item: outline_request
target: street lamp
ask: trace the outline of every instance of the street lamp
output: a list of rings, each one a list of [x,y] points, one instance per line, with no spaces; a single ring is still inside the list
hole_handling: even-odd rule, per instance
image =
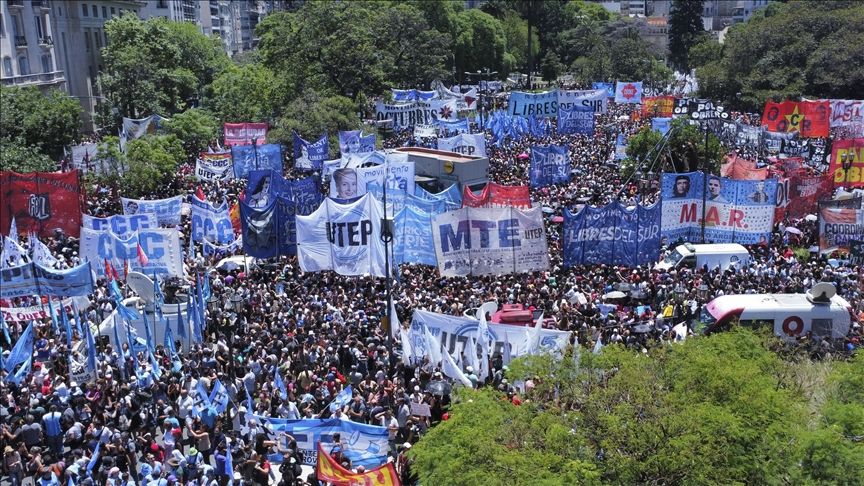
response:
[[[700,299],[704,301],[707,300],[708,296],[709,289],[707,285],[708,284],[702,283],[701,283],[698,289],[698,294]]]
[[[682,285],[681,283],[678,283],[674,289],[676,302],[681,303],[684,301],[684,298],[686,294],[686,290]]]
[[[852,152],[846,151],[841,156],[841,166],[844,171],[844,179],[845,185],[848,189],[849,183],[849,173],[854,161],[854,156]]]
[[[478,76],[480,82],[478,82],[478,90],[480,109],[478,110],[480,113],[480,119],[481,131],[485,125],[484,120],[485,110],[484,95],[488,89],[488,84],[490,76],[499,74],[497,71],[492,71],[487,67],[485,71],[477,70],[476,73],[464,72],[465,75],[469,76]]]
[[[385,287],[387,306],[383,322],[388,344],[392,345],[391,330],[390,328],[393,321],[392,310],[393,306],[392,301],[392,294],[390,268],[390,253],[394,236],[394,220],[387,217],[387,182],[383,183],[383,196],[384,218],[381,219],[381,232],[380,236],[381,240],[385,245]]]

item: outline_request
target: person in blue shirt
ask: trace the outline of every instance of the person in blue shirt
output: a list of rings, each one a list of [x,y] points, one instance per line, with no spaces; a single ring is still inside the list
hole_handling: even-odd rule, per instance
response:
[[[45,414],[42,418],[45,429],[46,442],[51,451],[57,455],[61,455],[63,451],[63,431],[60,420],[62,415],[58,410],[57,406],[53,404],[49,407],[49,412]]]

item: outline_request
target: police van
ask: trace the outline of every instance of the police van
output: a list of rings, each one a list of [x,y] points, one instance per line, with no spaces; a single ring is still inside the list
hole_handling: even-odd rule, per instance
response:
[[[747,249],[739,244],[696,244],[684,243],[673,250],[663,260],[656,264],[654,268],[661,271],[666,271],[676,268],[701,268],[706,265],[711,270],[718,267],[725,271],[730,268],[739,268],[747,265],[750,261],[751,257]]]
[[[706,334],[726,329],[735,319],[743,327],[755,328],[770,327],[778,337],[791,340],[811,333],[815,336],[842,340],[848,333],[854,317],[850,303],[836,294],[836,289],[829,283],[823,282],[816,285],[805,294],[760,294],[726,295],[715,298],[703,307],[699,321],[694,326],[694,332]]]

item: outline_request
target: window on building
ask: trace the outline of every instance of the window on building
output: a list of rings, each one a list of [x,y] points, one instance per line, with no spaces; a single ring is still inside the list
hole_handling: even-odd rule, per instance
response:
[[[37,15],[38,16],[34,16],[36,26],[37,36],[41,40],[44,36],[43,24],[43,20],[41,16]]]
[[[102,11],[102,17],[107,19],[108,17],[107,12],[107,8],[104,6],[101,7]]]
[[[57,13],[58,17],[62,16],[62,7],[58,6],[57,9]]]
[[[97,28],[97,30],[93,32],[94,41],[97,51],[101,49],[102,45],[102,39],[100,31]]]
[[[26,56],[21,56],[18,60],[19,69],[19,73],[21,76],[30,75],[29,62]]]
[[[98,18],[98,6],[94,4],[93,6],[92,4],[92,15],[94,18]]]
[[[0,37],[4,37],[5,36],[5,32],[3,18],[2,13],[0,13]]]
[[[115,14],[115,7],[110,7],[111,16],[113,17]]]
[[[53,72],[52,59],[50,54],[44,54],[41,58],[42,65],[42,69],[43,73],[48,73]]]
[[[7,56],[3,58],[3,63],[4,75],[7,77],[13,77],[13,72],[12,61],[10,57]]]
[[[91,45],[90,32],[91,31],[87,30],[84,33],[86,50],[89,52],[91,49]]]
[[[89,16],[88,6],[85,4],[83,4],[81,5],[82,9],[82,16],[87,17]]]
[[[11,34],[13,38],[13,39],[19,35],[19,31],[23,30],[19,28],[18,19],[18,17],[12,14],[11,19]]]

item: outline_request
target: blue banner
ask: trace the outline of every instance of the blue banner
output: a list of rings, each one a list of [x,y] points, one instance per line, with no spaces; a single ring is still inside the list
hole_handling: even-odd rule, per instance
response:
[[[340,152],[342,156],[349,154],[355,154],[375,151],[376,145],[376,136],[372,134],[364,136],[360,130],[353,130],[349,131],[339,131],[339,140]]]
[[[672,118],[666,117],[658,117],[651,120],[652,129],[664,135],[668,132],[671,127]]]
[[[532,115],[539,117],[552,117],[557,116],[558,94],[556,90],[540,93],[530,93],[515,91],[510,94],[507,113],[512,116],[528,117]]]
[[[563,134],[574,134],[593,135],[595,124],[594,110],[590,107],[586,107],[574,104],[568,107],[560,107],[558,113],[558,133]]]
[[[180,276],[184,275],[183,264],[183,253],[179,240],[179,232],[172,228],[163,228],[143,230],[129,235],[124,239],[108,231],[98,231],[82,228],[80,235],[80,251],[82,260],[90,262],[97,275],[101,275],[105,273],[104,261],[108,260],[118,267],[127,262],[131,271],[138,271],[147,275],[154,274]],[[139,245],[147,257],[148,261],[146,266],[141,266],[137,251]]]
[[[592,82],[592,89],[601,89],[606,90],[607,96],[611,98],[615,96],[615,87],[613,83],[609,82]]]
[[[131,215],[114,215],[106,218],[102,218],[86,215],[82,215],[82,227],[100,231],[109,230],[114,233],[120,235],[128,233],[133,233],[143,229],[158,228],[158,222],[155,214],[149,213],[142,213]]]
[[[270,200],[269,204],[263,207],[251,207],[244,201],[240,201],[240,206],[243,246],[244,252],[248,255],[259,258],[270,258],[278,256],[278,227],[277,206],[275,198]]]
[[[414,195],[423,200],[433,201],[444,200],[448,205],[448,210],[461,208],[462,204],[462,194],[457,184],[452,184],[445,190],[434,194],[430,193],[418,185],[416,185]]]
[[[447,134],[452,133],[470,133],[470,127],[468,119],[451,120],[438,119],[437,122],[439,127],[443,129]]]
[[[395,227],[394,261],[398,264],[404,263],[421,264],[437,266],[437,262],[432,227],[432,221],[433,213],[421,211],[407,204],[396,216]],[[445,209],[445,201],[438,201],[441,209]],[[435,204],[431,200],[426,203]]]
[[[393,101],[396,102],[424,101],[432,99],[437,97],[438,93],[437,91],[424,91],[413,89],[402,90],[400,89],[391,89],[393,96]]]
[[[616,138],[615,151],[614,160],[624,160],[627,156],[626,152],[627,146],[627,139],[623,133],[619,133]]]
[[[705,176],[702,172],[685,173],[664,173],[662,183],[663,214],[662,219],[662,236],[670,244],[681,238],[693,242],[702,242],[702,222],[704,213],[704,243],[731,243],[752,244],[769,243],[773,222],[777,193],[777,179],[755,180],[736,180],[710,175]],[[706,206],[703,211],[703,191]]]
[[[621,265],[629,267],[654,263],[658,259],[661,239],[660,232],[661,204],[628,208],[616,201],[603,207],[586,206],[574,215],[568,208],[564,212],[564,263],[568,266],[591,264]]]
[[[320,170],[323,166],[323,162],[328,159],[329,151],[329,141],[326,133],[317,141],[313,143],[309,142],[302,138],[295,132],[293,132],[293,154],[295,161],[294,169],[305,170]]]
[[[319,189],[316,179],[310,176],[299,180],[286,180],[279,174],[272,171],[252,171],[249,175],[246,206],[248,210],[261,210],[251,212],[253,224],[247,229],[255,235],[270,238],[268,231],[275,232],[279,247],[275,249],[278,255],[296,255],[296,215],[309,215],[319,207],[323,197]],[[241,204],[241,224],[246,235],[248,221],[243,214]],[[252,250],[259,254],[271,254],[272,250],[257,248]],[[244,238],[244,248],[250,256],[258,256],[249,252]],[[268,211],[275,203],[275,210],[272,215]]]
[[[0,271],[0,298],[7,299],[26,296],[54,296],[63,297],[86,296],[94,292],[94,286],[90,266],[86,263],[67,270],[52,270],[31,262],[23,265],[5,268]]]
[[[559,184],[569,182],[571,173],[571,165],[568,151],[566,146],[552,145],[548,146],[536,146],[531,148],[530,173],[530,186],[536,188],[552,184]]]
[[[232,147],[232,156],[234,167],[234,173],[236,178],[247,178],[250,171],[255,170],[272,170],[281,174],[283,169],[283,158],[281,145],[275,144],[266,144],[262,145],[236,145]]]
[[[180,224],[182,204],[185,196],[177,196],[158,200],[144,200],[124,198],[121,197],[124,215],[150,214],[155,215],[157,221],[160,225],[171,226]]]
[[[643,89],[642,86],[642,82],[627,82],[617,81],[615,88],[615,103],[640,104],[642,100]]]
[[[193,195],[191,199],[191,232],[192,240],[196,242],[201,242],[205,240],[222,245],[232,242],[235,238],[232,224],[229,216],[227,203],[223,202],[219,207],[215,207],[207,201],[202,201]]]
[[[373,468],[382,464],[387,460],[388,448],[388,431],[386,427],[370,425],[345,420],[333,419],[322,420],[314,419],[292,420],[254,415],[256,419],[263,424],[267,425],[275,433],[286,432],[296,440],[298,449],[303,455],[303,464],[315,466],[317,459],[317,447],[319,442],[323,443],[325,450],[329,450],[333,445],[333,435],[339,433],[345,446],[343,453],[355,467],[361,465],[367,468]]]

